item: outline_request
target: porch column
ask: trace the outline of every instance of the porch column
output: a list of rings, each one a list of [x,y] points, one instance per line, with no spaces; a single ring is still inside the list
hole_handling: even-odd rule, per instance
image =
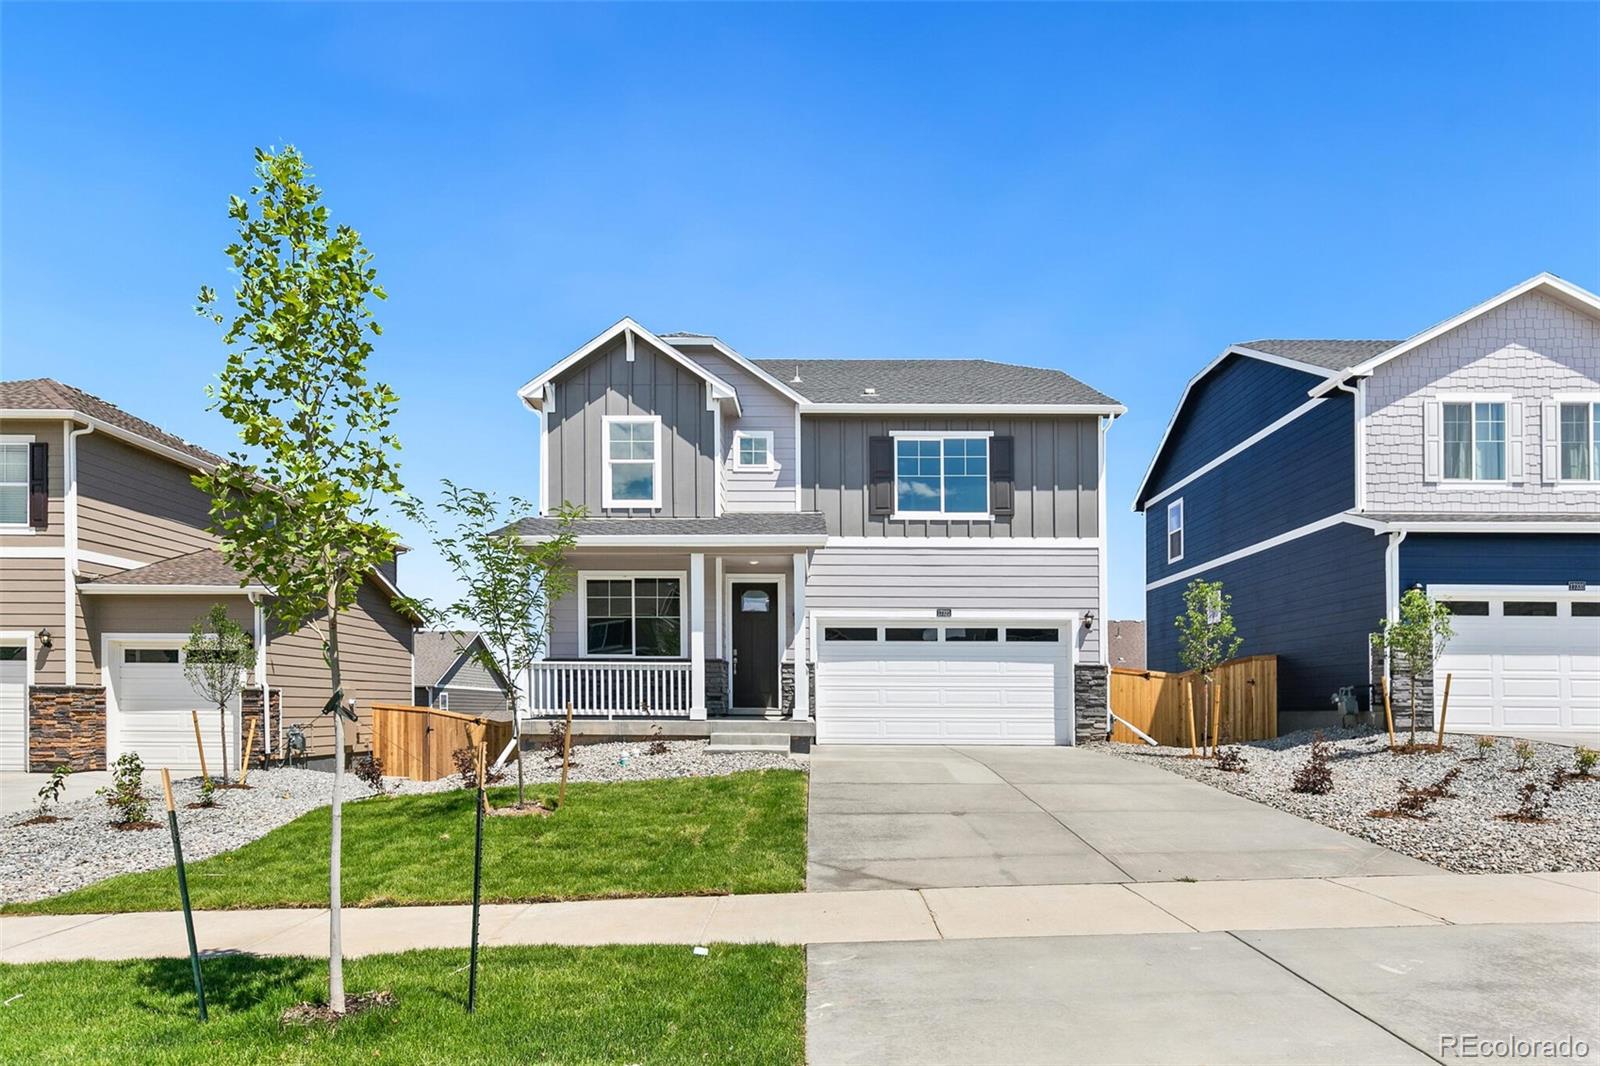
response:
[[[705,557],[703,553],[691,553],[689,569],[689,642],[691,669],[691,692],[690,719],[703,720],[707,718],[706,695],[705,575]]]
[[[809,675],[807,662],[808,654],[808,629],[806,617],[805,587],[808,562],[808,552],[802,551],[793,555],[794,665],[795,692],[793,718],[797,720],[806,720],[810,715]]]

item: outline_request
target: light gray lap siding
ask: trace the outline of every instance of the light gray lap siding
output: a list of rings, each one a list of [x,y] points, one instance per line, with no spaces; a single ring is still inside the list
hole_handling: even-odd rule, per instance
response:
[[[635,361],[627,362],[621,338],[557,379],[555,411],[547,416],[549,500],[552,507],[564,501],[588,507],[590,515],[708,517],[715,515],[715,415],[707,407],[706,380],[642,341],[635,342]],[[607,415],[659,415],[662,421],[659,475],[661,479],[661,508],[607,509],[603,506],[604,443],[602,418]]]
[[[725,509],[734,512],[796,511],[797,453],[795,439],[795,403],[770,385],[712,348],[699,346],[687,348],[685,354],[734,387],[739,395],[742,415],[725,418],[718,464],[722,474],[725,491]],[[739,430],[772,432],[773,471],[751,471],[735,469],[735,434]]]
[[[827,518],[829,535],[919,538],[970,537],[1092,538],[1098,535],[1098,426],[1095,417],[939,418],[836,416],[807,416],[802,422],[802,510],[818,510]],[[981,430],[1015,438],[1015,515],[987,521],[903,521],[868,514],[868,440],[875,436],[886,436],[897,430]]]
[[[830,546],[817,550],[811,558],[806,585],[807,610],[818,617],[837,609],[940,609],[994,611],[1099,611],[1099,575],[1094,547],[981,547],[902,546],[887,544],[880,546]],[[1099,630],[1097,625],[1079,644],[1079,661],[1099,661]]]

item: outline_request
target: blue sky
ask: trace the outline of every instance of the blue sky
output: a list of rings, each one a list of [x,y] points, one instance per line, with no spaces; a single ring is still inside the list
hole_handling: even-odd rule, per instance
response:
[[[513,396],[520,383],[626,313],[653,329],[713,331],[751,357],[982,357],[1061,367],[1129,405],[1110,435],[1112,617],[1143,617],[1142,525],[1128,503],[1186,379],[1230,342],[1264,336],[1405,337],[1542,269],[1600,288],[1600,8],[1594,5],[532,6],[6,4],[1,17],[0,375],[60,377],[217,450],[233,439],[201,394],[224,357],[216,332],[189,310],[201,282],[225,288],[226,196],[246,191],[253,145],[295,143],[310,157],[336,216],[364,232],[389,293],[377,371],[400,391],[407,483],[426,491],[442,476],[505,492],[536,493],[538,425]],[[448,580],[412,530],[404,583],[427,596],[448,592]]]

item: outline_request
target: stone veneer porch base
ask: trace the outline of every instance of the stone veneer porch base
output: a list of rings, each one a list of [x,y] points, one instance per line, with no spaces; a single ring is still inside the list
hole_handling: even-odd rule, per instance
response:
[[[34,685],[29,691],[28,714],[28,761],[30,771],[48,772],[64,764],[74,771],[106,769],[106,689],[101,686]]]

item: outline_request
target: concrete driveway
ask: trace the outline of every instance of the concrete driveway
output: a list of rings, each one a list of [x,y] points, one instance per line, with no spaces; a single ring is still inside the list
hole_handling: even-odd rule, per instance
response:
[[[1154,768],[1083,749],[1057,747],[817,746],[811,754],[808,886],[813,890],[840,890],[1337,876],[1439,872],[1433,867],[1339,832]]]

